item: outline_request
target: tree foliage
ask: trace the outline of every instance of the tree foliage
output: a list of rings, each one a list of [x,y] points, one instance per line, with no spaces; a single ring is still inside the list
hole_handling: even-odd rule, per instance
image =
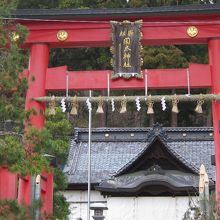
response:
[[[186,67],[188,64],[187,60],[184,56],[184,52],[177,47],[173,46],[159,46],[151,47],[153,46],[149,47],[145,47],[143,53],[144,64],[143,68],[149,69],[166,68],[179,68]]]
[[[55,183],[60,186],[55,188],[54,195],[54,205],[60,212],[55,212],[51,218],[57,219],[56,214],[63,215],[63,219],[68,217],[68,206],[64,198],[56,192],[66,185],[65,177],[61,173],[58,168],[52,168],[48,159],[48,154],[52,155],[56,157],[58,166],[64,163],[67,157],[69,142],[69,136],[71,129],[70,123],[66,120],[64,115],[60,112],[54,117],[48,117],[44,129],[39,130],[31,126],[26,127],[25,132],[23,124],[28,125],[30,116],[37,113],[34,109],[27,112],[24,111],[25,98],[27,83],[25,76],[21,74],[27,66],[28,60],[27,51],[21,49],[21,45],[25,39],[27,32],[26,28],[15,22],[9,19],[11,11],[16,8],[16,1],[1,1],[0,6],[0,63],[0,124],[4,125],[11,122],[16,125],[9,129],[5,128],[1,129],[0,144],[0,165],[8,166],[11,171],[19,173],[21,175],[28,175],[35,176],[43,171],[59,173],[59,175],[55,175]],[[16,219],[27,219],[26,215],[30,215],[30,209],[18,205],[16,201],[6,201],[2,200],[0,204],[1,219],[7,219],[16,214]]]
[[[28,215],[30,214],[30,210],[28,208],[21,205],[18,205],[17,201],[13,200],[0,200],[0,220],[4,220],[13,219],[19,220],[28,219]]]

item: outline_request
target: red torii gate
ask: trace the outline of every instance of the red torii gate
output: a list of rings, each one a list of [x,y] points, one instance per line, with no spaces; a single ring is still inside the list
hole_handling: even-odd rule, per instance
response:
[[[65,90],[67,85],[65,81],[67,66],[52,68],[48,68],[49,48],[99,47],[107,47],[111,46],[111,29],[110,20],[129,20],[131,21],[143,19],[143,24],[141,30],[143,34],[142,45],[162,45],[185,44],[208,44],[209,60],[209,64],[189,64],[190,88],[211,88],[213,94],[220,93],[220,5],[216,4],[214,5],[196,5],[173,7],[168,7],[133,9],[105,9],[89,10],[70,9],[62,10],[58,9],[26,10],[18,10],[14,15],[20,23],[28,28],[29,34],[23,47],[30,48],[30,60],[28,72],[28,87],[25,109],[35,108],[38,113],[45,110],[45,104],[34,101],[33,98],[45,96],[47,91],[58,90]],[[187,88],[187,82],[186,69],[158,69],[156,70],[147,70],[148,78],[148,88],[155,89],[180,88]],[[69,73],[70,78],[69,89],[80,90],[86,90],[107,89],[107,75],[112,71],[108,70],[99,70],[97,71],[73,71]],[[212,102],[215,150],[216,166],[216,189],[218,202],[220,198],[220,134],[219,130],[220,110],[220,102]],[[16,198],[16,178],[2,167],[0,170],[0,199],[7,198]],[[52,213],[53,181],[53,176],[44,174],[41,195],[45,200],[42,210]],[[30,205],[31,199],[31,184],[30,177],[19,179],[18,201]],[[140,89],[144,88],[144,84],[143,80],[131,79],[129,81],[121,79],[111,80],[111,89]],[[42,113],[32,117],[32,125],[40,129],[44,126],[45,117]],[[60,30],[64,30],[69,35],[65,41],[61,41],[57,38],[57,34]],[[187,29],[192,26],[197,28],[198,34],[191,38],[187,33]],[[31,80],[34,76],[35,80]],[[9,180],[11,184],[7,184]]]

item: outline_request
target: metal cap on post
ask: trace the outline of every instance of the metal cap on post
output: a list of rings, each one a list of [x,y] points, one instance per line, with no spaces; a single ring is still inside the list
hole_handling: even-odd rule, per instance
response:
[[[48,154],[43,154],[43,158],[44,157],[50,162],[50,166],[55,167],[57,167],[57,164],[56,157],[52,155]]]
[[[92,216],[94,220],[104,220],[105,216],[104,217],[103,212],[104,210],[108,210],[108,209],[105,204],[101,203],[93,203],[92,205],[91,203],[90,209],[93,210],[94,210],[94,216]]]

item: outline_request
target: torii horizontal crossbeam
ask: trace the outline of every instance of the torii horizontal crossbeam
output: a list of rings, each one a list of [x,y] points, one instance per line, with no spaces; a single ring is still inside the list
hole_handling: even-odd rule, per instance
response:
[[[148,89],[154,89],[183,88],[187,88],[189,83],[190,88],[211,88],[211,79],[210,66],[207,64],[190,64],[188,70],[189,74],[189,78],[187,80],[187,69],[155,69],[143,70],[144,75],[147,75],[147,85]],[[108,74],[111,75],[112,70],[102,70],[98,71],[72,71],[68,72],[69,76],[69,84],[68,86],[69,90],[106,90],[108,87]],[[62,67],[50,68],[47,70],[46,83],[46,90],[49,91],[66,91],[66,81],[67,67],[62,65]],[[121,89],[119,90],[127,89],[125,90],[141,89],[145,89],[145,80],[131,79],[127,80],[123,79],[119,79],[115,80],[110,80],[110,89],[114,90]]]

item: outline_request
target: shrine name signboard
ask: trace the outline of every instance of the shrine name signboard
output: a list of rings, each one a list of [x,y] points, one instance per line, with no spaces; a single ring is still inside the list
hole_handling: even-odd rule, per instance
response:
[[[133,22],[125,21],[121,22],[111,21],[112,31],[112,43],[111,52],[113,56],[111,62],[113,67],[112,80],[121,77],[127,79],[134,77],[139,79],[143,79],[143,74],[141,70],[141,65],[144,63],[141,57],[141,53],[142,47],[140,41],[142,37],[142,34],[140,30],[142,24],[142,20]]]

